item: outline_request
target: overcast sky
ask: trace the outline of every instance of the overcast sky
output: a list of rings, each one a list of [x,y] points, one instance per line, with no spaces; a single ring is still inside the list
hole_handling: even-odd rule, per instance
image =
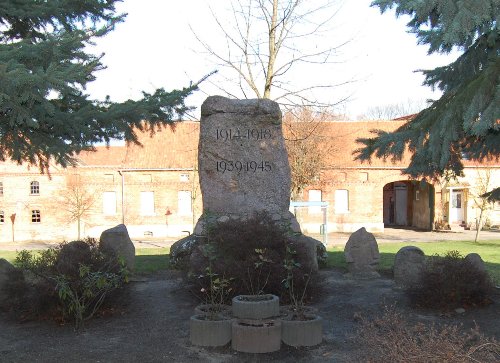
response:
[[[167,89],[180,88],[200,78],[217,67],[203,51],[190,30],[189,24],[207,41],[216,42],[222,38],[216,36],[208,4],[220,15],[230,6],[230,0],[150,0],[144,1],[126,0],[118,6],[118,11],[128,13],[126,20],[111,33],[98,41],[94,51],[98,53],[104,52],[103,64],[108,68],[97,73],[97,80],[89,85],[87,91],[94,97],[102,99],[109,94],[114,101],[139,98],[142,90],[150,92],[159,87]],[[415,35],[407,33],[406,23],[408,18],[396,19],[393,12],[381,15],[378,9],[369,7],[370,0],[345,1],[332,23],[332,31],[321,39],[332,44],[338,44],[351,39],[347,45],[341,48],[340,63],[327,66],[316,66],[313,71],[321,77],[328,77],[331,83],[354,79],[354,83],[337,89],[325,95],[332,103],[347,95],[351,95],[350,100],[335,111],[347,113],[354,119],[371,107],[400,102],[405,102],[409,99],[421,100],[440,96],[422,85],[423,76],[414,70],[432,68],[449,63],[453,56],[427,55],[427,46],[418,46]],[[198,93],[189,98],[188,103],[198,108],[207,96],[222,93],[206,82]],[[303,83],[315,75],[304,74]]]

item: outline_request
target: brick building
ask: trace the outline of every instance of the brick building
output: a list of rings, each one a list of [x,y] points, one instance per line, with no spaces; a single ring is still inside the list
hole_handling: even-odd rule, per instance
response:
[[[196,170],[199,127],[198,122],[182,122],[171,128],[165,128],[151,137],[149,133],[139,133],[139,140],[143,146],[136,145],[104,147],[97,147],[97,152],[79,154],[78,166],[65,169],[52,165],[49,175],[41,175],[36,167],[20,166],[10,162],[0,163],[0,242],[30,240],[71,240],[77,238],[79,224],[82,236],[98,237],[103,230],[120,223],[125,223],[132,238],[178,236],[189,234],[202,211],[201,198]],[[473,224],[479,212],[473,201],[482,180],[489,176],[491,187],[499,184],[500,176],[500,163],[475,165],[466,161],[465,177],[453,183],[428,184],[410,180],[400,173],[408,159],[396,165],[386,161],[375,159],[369,165],[353,161],[352,152],[358,147],[354,139],[368,136],[371,129],[394,130],[405,121],[371,121],[367,122],[325,122],[322,128],[326,142],[335,143],[337,151],[327,155],[327,164],[318,180],[304,191],[302,200],[328,202],[327,214],[319,207],[297,209],[304,231],[314,234],[319,233],[327,220],[329,231],[353,231],[363,226],[371,231],[382,231],[385,225],[432,229],[435,222],[440,220],[457,225]],[[488,209],[487,216],[492,224],[500,224],[500,203]],[[80,224],[74,214],[81,214]]]

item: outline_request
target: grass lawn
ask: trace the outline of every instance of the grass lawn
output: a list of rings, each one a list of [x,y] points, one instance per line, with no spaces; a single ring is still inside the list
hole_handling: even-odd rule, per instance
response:
[[[169,257],[170,247],[164,248],[142,248],[136,249],[136,256],[135,260],[136,266],[135,272],[139,274],[146,274],[151,273],[162,270],[165,270],[169,268]]]
[[[476,242],[459,242],[455,241],[447,242],[432,242],[410,243],[399,243],[379,244],[379,249],[381,257],[379,268],[382,272],[391,270],[394,262],[395,255],[400,248],[410,245],[418,247],[428,256],[435,255],[443,255],[452,250],[457,250],[464,256],[470,253],[478,253],[486,264],[486,267],[496,284],[500,284],[500,240],[493,240],[474,243]],[[328,262],[328,266],[336,267],[347,268],[344,258],[343,250],[344,246],[336,246],[329,249],[328,253],[329,257]]]
[[[146,274],[153,273],[157,271],[164,270],[169,268],[169,248],[140,248],[136,250],[136,273],[141,274]],[[14,262],[17,252],[15,251],[10,251],[0,250],[0,258],[3,258],[12,263]]]

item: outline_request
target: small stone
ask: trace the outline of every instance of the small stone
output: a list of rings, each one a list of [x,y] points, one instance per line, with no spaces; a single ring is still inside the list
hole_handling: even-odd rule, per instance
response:
[[[455,312],[459,314],[461,314],[465,313],[466,310],[463,308],[459,308],[455,309]]]
[[[124,258],[125,266],[131,270],[133,270],[135,266],[135,247],[130,238],[127,229],[125,225],[121,224],[105,231],[101,234],[100,239],[99,248],[105,253],[112,253],[119,257]]]
[[[425,256],[423,252],[420,248],[413,246],[405,246],[399,250],[396,254],[394,262],[394,281],[399,287],[408,288],[415,286],[418,282],[425,263]]]
[[[465,261],[475,267],[478,271],[485,272],[486,272],[486,268],[484,262],[478,253],[469,253],[464,259]]]
[[[376,271],[380,256],[377,243],[375,237],[363,227],[352,234],[347,241],[344,251],[345,257],[350,275],[355,278],[357,277],[362,278],[381,277]]]

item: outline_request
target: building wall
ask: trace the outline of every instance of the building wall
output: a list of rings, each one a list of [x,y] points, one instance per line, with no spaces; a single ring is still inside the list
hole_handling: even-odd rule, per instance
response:
[[[0,181],[3,187],[3,192],[0,196],[0,211],[3,215],[3,222],[0,222],[0,241],[46,240],[63,239],[71,228],[70,223],[66,223],[60,218],[58,202],[59,192],[64,184],[65,175],[54,169],[50,175],[41,175],[36,167],[30,169],[9,163],[2,163],[0,171]],[[31,194],[30,182],[38,182],[39,194]],[[34,211],[39,211],[39,220],[32,221]],[[10,217],[15,214],[14,224]]]

